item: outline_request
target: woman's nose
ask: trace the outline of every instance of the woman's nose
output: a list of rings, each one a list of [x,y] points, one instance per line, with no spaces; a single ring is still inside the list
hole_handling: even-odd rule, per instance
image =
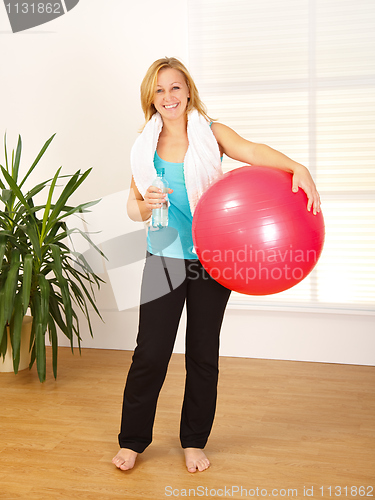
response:
[[[164,95],[164,99],[167,103],[168,102],[171,100],[172,96],[171,92],[169,91],[165,91]]]

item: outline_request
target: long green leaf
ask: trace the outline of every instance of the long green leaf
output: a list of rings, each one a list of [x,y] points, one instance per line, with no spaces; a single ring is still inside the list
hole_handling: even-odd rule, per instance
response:
[[[0,212],[0,231],[2,234],[4,230],[8,230],[9,229],[5,229],[9,227],[9,223],[11,223],[11,220],[5,212],[1,211]]]
[[[49,231],[62,211],[65,211],[66,202],[75,190],[75,186],[80,175],[80,171],[77,171],[74,175],[73,174],[63,190],[54,206],[50,215],[49,222],[47,228],[46,227],[47,232]]]
[[[46,230],[49,234],[48,235],[49,237],[52,232],[55,234],[56,230],[56,224],[60,224],[63,219],[78,213],[90,213],[90,211],[85,209],[98,204],[101,200],[100,199],[94,201],[83,204],[72,208],[61,215],[55,219],[52,219],[52,216],[49,218],[48,223]],[[70,230],[70,232],[80,231],[76,228]],[[101,231],[94,233],[89,234],[96,234]],[[57,228],[58,229],[61,227],[59,225]]]
[[[59,302],[58,298],[56,294],[51,294],[50,297],[50,304],[49,302],[50,310],[50,314],[52,318],[53,318],[55,322],[64,334],[68,338],[71,340],[71,332],[68,332],[67,328],[62,318],[59,306]]]
[[[36,346],[36,356],[37,370],[40,382],[44,382],[46,378],[46,354],[45,339],[45,335],[43,334],[41,325],[37,325],[35,342]]]
[[[5,315],[5,293],[4,288],[3,286],[0,290],[0,344],[1,346],[4,335],[4,332],[6,332],[6,325],[7,323]]]
[[[73,268],[75,271],[80,272],[80,275],[91,284],[96,284],[99,290],[100,288],[100,283],[104,283],[104,280],[94,273],[94,272],[89,265],[83,254],[77,254],[72,252],[76,258],[74,260],[69,253],[65,259],[73,262],[73,266],[69,266],[69,272]],[[91,289],[92,291],[92,286]]]
[[[73,314],[70,293],[69,295],[68,281],[62,276],[58,276],[58,280],[61,292],[64,308],[65,320],[67,329],[70,334],[71,344],[71,349],[73,352],[73,338],[71,333],[73,328]]]
[[[31,286],[32,280],[33,258],[32,254],[28,254],[24,257],[23,268],[23,274],[22,295],[23,311],[25,315],[29,306]]]
[[[13,313],[13,309],[15,298],[15,294],[18,282],[18,278],[20,263],[20,253],[18,249],[13,249],[11,255],[11,262],[7,277],[4,288],[5,294],[4,293],[5,309],[5,317],[7,322],[10,323]]]
[[[2,341],[7,322],[5,314],[5,291],[3,286],[0,291],[0,343],[1,345]]]
[[[51,206],[52,198],[56,183],[60,173],[61,169],[61,166],[57,171],[52,181],[49,192],[48,197],[43,216],[42,227],[40,238],[40,243],[41,245],[43,241],[45,236],[47,223],[49,219],[49,217]]]
[[[39,273],[38,276],[38,281],[40,290],[41,308],[41,314],[42,332],[44,335],[47,329],[49,313],[49,302],[50,286],[48,281],[43,274]]]
[[[76,273],[84,280],[85,280],[90,288],[92,296],[94,297],[94,293],[93,286],[95,284],[99,291],[100,288],[100,284],[106,282],[92,271],[92,273],[83,265],[78,261],[73,260],[74,264],[73,269],[72,266],[66,267],[66,271],[73,274]],[[76,267],[78,263],[78,268]],[[69,256],[69,260],[71,260]]]
[[[81,288],[84,292],[87,298],[91,304],[95,311],[102,320],[103,320],[102,316],[100,314],[99,310],[98,310],[93,297],[92,294],[90,294],[82,280],[78,277],[80,276],[75,276],[75,279],[78,281]]]
[[[57,235],[52,233],[54,233],[56,228],[52,228],[52,229],[48,234],[45,239],[45,244],[48,245],[56,243],[61,241],[68,237],[76,231],[75,229],[67,230],[62,232]],[[57,226],[57,232],[59,228]]]
[[[32,330],[32,334],[30,338],[30,358],[29,369],[31,369],[36,359],[36,352],[35,335],[35,331],[34,329],[34,334]]]
[[[49,246],[52,252],[53,259],[54,265],[54,269],[55,275],[61,276],[62,276],[62,269],[61,256],[61,252],[59,246],[54,244],[50,244]]]
[[[49,331],[49,336],[52,348],[52,362],[54,378],[56,379],[57,377],[57,372],[58,350],[58,340],[55,322],[52,316],[50,314],[48,323]]]
[[[0,343],[0,356],[5,357],[7,351],[8,343],[7,327],[4,327],[2,336],[0,338],[1,338]]]
[[[80,352],[81,354],[81,343],[82,339],[79,334],[79,320],[77,315],[73,308],[72,310],[72,321],[72,329],[76,338],[78,342],[79,353]],[[73,345],[72,347],[72,353],[73,351]]]
[[[74,283],[72,283],[72,290],[74,294],[76,300],[85,316],[88,323],[90,334],[93,338],[93,334],[92,327],[90,317],[86,302],[84,297],[78,286]],[[99,313],[98,311],[98,315],[101,317]]]
[[[21,335],[23,318],[24,318],[22,303],[22,298],[20,293],[18,293],[15,299],[14,311],[14,315],[11,327],[11,337],[13,353],[13,365],[14,373],[18,373],[20,358]]]
[[[7,240],[5,235],[1,233],[0,238],[0,265],[2,265],[6,249]]]
[[[76,190],[82,183],[90,173],[92,169],[91,168],[82,174],[80,174],[80,169],[75,173],[65,187],[59,198],[56,203],[54,208],[51,213],[50,219],[52,222],[55,218],[56,220],[63,209],[67,200]],[[51,228],[47,227],[47,231]]]
[[[5,159],[6,165],[6,169],[9,173],[8,158],[6,142],[6,132],[4,135],[4,143]]]
[[[81,204],[76,207],[71,208],[55,220],[60,221],[64,218],[68,217],[77,213],[90,213],[90,211],[86,209],[89,208],[97,204],[102,200],[100,199]]]
[[[76,231],[80,233],[82,237],[86,239],[91,246],[103,257],[107,260],[109,260],[108,259],[99,247],[97,247],[90,237],[86,232],[76,228]]]
[[[35,353],[37,368],[38,375],[40,382],[44,382],[46,375],[46,357],[45,340],[45,336],[43,330],[43,323],[41,315],[41,304],[39,295],[35,295],[32,300],[33,310],[33,322],[35,322]]]
[[[93,275],[94,273],[93,269],[91,267],[86,259],[83,254],[76,252],[72,252],[72,253],[76,259],[74,262],[74,263],[78,265],[85,271]]]
[[[24,197],[27,201],[28,200],[32,198],[45,188],[48,183],[51,182],[52,179],[50,179],[46,181],[40,183],[25,194]]]
[[[37,231],[37,225],[35,221],[33,219],[33,223],[29,222],[27,222],[25,230],[25,233],[29,238],[36,255],[39,260],[42,261],[42,256],[41,249],[39,243],[39,239]]]
[[[2,166],[1,170],[9,186],[17,197],[22,203],[31,216],[33,214],[24,196],[19,187],[10,175]]]
[[[39,153],[32,165],[21,182],[19,186],[21,188],[31,173],[34,169],[37,164],[45,152],[51,142],[56,134],[53,134],[46,142]]]
[[[22,149],[22,143],[21,136],[19,135],[16,153],[15,159],[12,172],[12,176],[15,182],[17,182],[19,169],[21,155]]]
[[[91,337],[93,338],[93,332],[92,328],[91,321],[89,314],[89,313],[86,302],[85,303],[85,316],[88,322],[89,329]],[[102,320],[103,321],[102,317],[99,315]]]

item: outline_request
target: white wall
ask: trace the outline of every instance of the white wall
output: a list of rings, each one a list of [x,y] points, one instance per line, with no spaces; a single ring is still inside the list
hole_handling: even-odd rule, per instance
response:
[[[93,165],[93,171],[74,199],[77,203],[111,195],[128,187],[130,177],[129,152],[143,119],[139,101],[139,85],[147,68],[153,60],[171,54],[188,63],[187,44],[187,0],[161,0],[156,3],[149,0],[129,3],[122,0],[82,0],[73,10],[52,22],[25,32],[12,35],[3,4],[0,5],[0,135],[7,131],[9,149],[15,146],[18,133],[22,135],[24,146],[22,164],[25,172],[46,139],[57,132],[48,152],[33,176],[33,184],[51,176],[61,164],[65,173],[71,173],[80,168],[84,170]],[[361,364],[375,364],[375,317],[360,315],[241,310],[228,309],[223,326],[221,355]],[[83,346],[116,349],[134,349],[138,312],[136,308],[118,311],[111,286],[107,283],[96,296],[105,324],[93,316],[94,339],[90,338],[86,326],[82,323]],[[176,352],[183,352],[183,318],[176,345]],[[125,217],[125,207],[117,216]],[[103,278],[109,280],[104,271]],[[67,345],[63,337],[61,343]]]

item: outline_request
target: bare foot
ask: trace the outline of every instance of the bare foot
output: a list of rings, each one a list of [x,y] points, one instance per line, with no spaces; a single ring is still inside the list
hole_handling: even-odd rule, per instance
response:
[[[112,463],[118,468],[122,470],[129,470],[133,468],[137,457],[137,452],[134,451],[130,449],[122,448],[112,460]]]
[[[202,449],[196,448],[185,448],[184,450],[186,462],[186,467],[187,465],[188,472],[194,473],[198,468],[198,471],[203,471],[207,469],[210,465],[209,461]]]

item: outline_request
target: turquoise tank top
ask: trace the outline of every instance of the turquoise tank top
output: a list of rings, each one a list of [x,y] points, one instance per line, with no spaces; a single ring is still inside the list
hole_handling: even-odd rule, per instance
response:
[[[151,254],[182,259],[198,259],[197,255],[194,249],[192,235],[192,216],[189,204],[184,175],[184,163],[178,163],[168,162],[160,158],[155,151],[154,160],[154,165],[157,172],[162,166],[165,170],[165,177],[168,182],[171,189],[173,189],[173,193],[169,195],[169,216],[168,227],[154,231],[151,226],[148,231],[147,242],[147,249]]]

